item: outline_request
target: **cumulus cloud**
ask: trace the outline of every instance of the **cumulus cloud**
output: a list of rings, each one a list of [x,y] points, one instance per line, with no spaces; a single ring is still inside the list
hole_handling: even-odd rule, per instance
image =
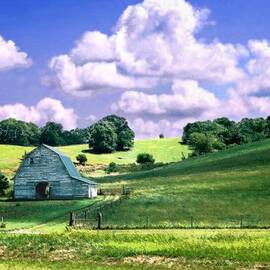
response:
[[[1,35],[0,38],[0,71],[3,70],[11,69],[21,67],[29,67],[32,63],[31,59],[29,59],[27,54],[24,52],[20,51],[20,50],[13,41],[10,40],[6,41]]]
[[[204,42],[195,36],[206,23],[209,12],[207,9],[199,9],[195,8],[185,0],[145,0],[141,3],[128,7],[119,18],[114,31],[110,36],[97,31],[87,32],[76,43],[74,48],[67,54],[59,55],[52,58],[49,66],[54,74],[52,82],[65,91],[75,95],[81,92],[86,92],[90,95],[94,91],[102,89],[139,89],[152,88],[161,80],[187,79],[212,81],[216,83],[225,83],[234,81],[244,77],[244,73],[238,66],[238,58],[247,54],[247,50],[242,45],[224,44],[216,40],[209,43]]]
[[[163,94],[159,95],[133,91],[128,91],[122,94],[119,101],[112,105],[112,110],[116,112],[128,114],[143,115],[162,116],[182,118],[193,117],[198,117],[207,112],[215,109],[219,107],[220,103],[216,96],[212,93],[200,87],[196,81],[186,80],[184,81],[175,81],[172,86],[170,94]]]
[[[43,124],[49,121],[54,121],[62,124],[65,129],[69,130],[77,127],[77,121],[78,117],[72,108],[65,108],[61,101],[48,97],[41,100],[34,106],[26,106],[20,103],[11,104],[0,106],[0,119],[13,118],[24,121],[31,122],[38,124]]]

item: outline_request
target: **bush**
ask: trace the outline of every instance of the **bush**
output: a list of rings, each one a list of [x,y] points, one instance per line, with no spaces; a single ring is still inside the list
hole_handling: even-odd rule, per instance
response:
[[[9,182],[6,176],[4,176],[0,171],[0,195],[5,195],[5,191],[9,188]]]
[[[115,162],[111,162],[106,169],[106,173],[109,174],[115,172],[119,171],[118,170],[118,166]]]
[[[80,163],[78,164],[85,165],[86,161],[87,163],[87,158],[85,154],[78,154],[76,158],[76,160]]]
[[[154,160],[153,155],[146,153],[141,153],[137,155],[137,163],[142,164],[148,163],[152,164],[155,163],[155,158]]]

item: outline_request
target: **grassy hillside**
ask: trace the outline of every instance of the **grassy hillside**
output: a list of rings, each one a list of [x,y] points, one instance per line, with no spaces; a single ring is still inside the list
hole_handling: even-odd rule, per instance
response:
[[[93,164],[108,164],[111,162],[115,162],[119,164],[127,164],[136,162],[136,158],[138,153],[145,152],[151,153],[155,158],[157,162],[170,162],[179,161],[181,158],[181,153],[182,151],[186,157],[190,151],[187,146],[181,145],[179,142],[179,138],[169,138],[167,139],[155,139],[141,140],[135,141],[134,148],[130,151],[122,152],[118,152],[110,154],[102,154],[98,155],[85,152],[88,148],[88,145],[77,145],[71,146],[59,147],[60,150],[65,153],[75,161],[78,154],[84,152],[88,159],[88,163]],[[9,145],[0,145],[0,170],[11,178],[14,174],[19,164],[21,158],[24,153],[32,150],[32,147],[25,147]]]
[[[155,227],[190,226],[192,216],[194,220],[194,226],[238,226],[242,215],[244,225],[255,225],[266,226],[270,225],[270,140],[260,142],[237,147],[224,151],[172,164],[168,166],[149,171],[114,177],[107,177],[97,180],[105,187],[114,187],[125,185],[132,187],[135,191],[132,197],[124,203],[116,210],[108,210],[104,214],[104,222],[111,226],[126,226],[131,227],[148,225]]]

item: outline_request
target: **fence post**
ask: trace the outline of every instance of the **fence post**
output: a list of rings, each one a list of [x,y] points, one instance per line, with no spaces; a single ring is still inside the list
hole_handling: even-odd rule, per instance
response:
[[[87,211],[84,211],[84,218],[86,221],[87,217]]]
[[[146,219],[146,228],[149,228],[149,216],[147,216]]]
[[[240,219],[240,228],[243,228],[243,216],[241,216]]]
[[[70,212],[69,225],[70,226],[74,226],[75,224],[75,216],[74,212]]]
[[[100,212],[98,212],[97,215],[98,226],[96,227],[99,229],[101,229],[102,223],[102,213]]]
[[[122,195],[125,195],[125,185],[123,185],[122,188]]]
[[[192,215],[190,219],[191,228],[193,228],[193,226],[194,220]]]

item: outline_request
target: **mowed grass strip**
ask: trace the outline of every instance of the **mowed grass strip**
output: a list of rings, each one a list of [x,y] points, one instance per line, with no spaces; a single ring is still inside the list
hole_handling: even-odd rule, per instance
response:
[[[68,261],[76,261],[80,266],[80,262],[95,261],[108,266],[100,269],[114,269],[114,261],[120,265],[124,263],[128,263],[140,264],[140,260],[146,267],[154,257],[156,261],[164,262],[164,267],[169,261],[161,258],[177,258],[171,261],[171,269],[178,269],[179,265],[189,265],[197,266],[208,261],[205,265],[210,269],[233,269],[243,267],[250,267],[256,265],[263,265],[269,268],[270,258],[270,231],[260,230],[196,230],[173,230],[169,231],[155,230],[143,230],[141,231],[111,231],[75,232],[63,234],[35,235],[20,235],[4,234],[0,235],[1,257],[1,261],[16,259],[30,258],[35,261],[61,261],[65,260],[66,266],[62,269],[70,269],[68,265]],[[207,268],[193,267],[182,269],[205,269]],[[145,269],[147,268],[134,268],[132,269]]]

